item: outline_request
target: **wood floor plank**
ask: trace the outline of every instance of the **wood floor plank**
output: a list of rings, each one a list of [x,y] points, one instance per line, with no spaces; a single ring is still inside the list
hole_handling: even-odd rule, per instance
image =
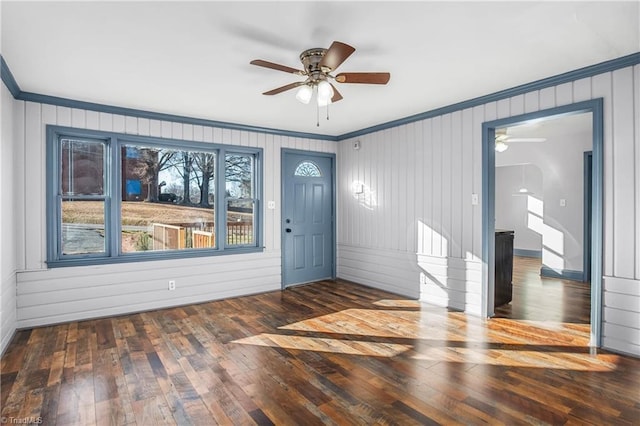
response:
[[[153,425],[256,424],[261,425],[478,424],[507,425],[530,424],[636,424],[640,414],[640,359],[589,348],[588,286],[556,280],[546,281],[535,272],[535,262],[516,260],[520,268],[513,303],[498,310],[500,317],[487,321],[344,281],[325,281],[279,291],[176,308],[18,331],[1,361],[1,415],[6,417],[21,418],[41,416],[46,425]],[[527,284],[533,296],[547,290],[565,292],[568,307],[520,306],[525,300]]]

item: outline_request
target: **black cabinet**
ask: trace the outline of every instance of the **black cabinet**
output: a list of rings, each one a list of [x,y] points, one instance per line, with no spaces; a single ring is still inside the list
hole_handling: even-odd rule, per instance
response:
[[[495,230],[495,298],[494,306],[497,307],[509,303],[512,299],[513,258],[513,253],[514,231],[504,230]]]

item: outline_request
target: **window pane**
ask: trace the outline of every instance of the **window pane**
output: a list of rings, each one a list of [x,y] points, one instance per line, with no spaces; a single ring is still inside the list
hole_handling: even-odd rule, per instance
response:
[[[227,245],[252,245],[255,243],[254,232],[254,207],[253,200],[229,199],[227,203]]]
[[[227,200],[227,245],[255,245],[254,226],[254,202],[253,198],[254,190],[254,155],[250,154],[227,154],[225,158],[225,184]]]
[[[105,253],[105,210],[103,201],[80,201],[76,200],[72,201],[66,200],[62,202],[62,254],[67,255],[90,254]]]
[[[104,192],[104,143],[96,141],[61,139],[61,191],[63,195],[102,195]]]
[[[123,253],[160,250],[179,250],[203,248],[211,248],[216,246],[214,223],[215,179],[216,154],[212,152],[181,151],[148,146],[130,145],[122,145],[122,173],[121,236],[121,249]]]
[[[254,156],[249,154],[227,154],[225,160],[225,185],[228,198],[253,198],[253,184]]]

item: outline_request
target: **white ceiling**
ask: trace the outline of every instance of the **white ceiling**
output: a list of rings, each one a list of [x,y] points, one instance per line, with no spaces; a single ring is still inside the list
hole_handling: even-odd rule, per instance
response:
[[[293,131],[338,135],[459,102],[640,51],[640,2],[270,2],[1,2],[2,54],[23,91],[151,111]],[[335,84],[345,98],[330,107],[330,121],[323,120],[317,128],[315,106],[296,102],[294,90],[270,97],[260,93],[303,78],[282,72],[249,65],[251,59],[263,59],[299,69],[299,52],[312,47],[328,47],[336,39],[358,49],[337,71],[390,71],[392,80],[385,86]]]
[[[503,129],[509,137],[516,138],[545,138],[550,139],[554,137],[560,137],[570,135],[591,135],[592,131],[592,113],[579,113],[568,115],[552,116],[530,121],[525,124],[514,126],[510,126]]]

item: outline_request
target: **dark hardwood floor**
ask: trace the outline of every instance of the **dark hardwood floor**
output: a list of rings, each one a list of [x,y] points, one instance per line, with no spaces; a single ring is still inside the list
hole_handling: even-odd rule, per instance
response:
[[[42,419],[44,425],[136,424],[143,425],[275,424],[280,425],[346,424],[466,424],[550,424],[637,425],[640,418],[640,360],[601,351],[592,354],[587,346],[589,325],[578,322],[517,321],[501,318],[488,321],[409,300],[388,293],[345,282],[326,281],[287,290],[144,313],[19,331],[2,360],[1,414],[5,422]]]
[[[541,259],[515,256],[513,270],[513,299],[511,303],[497,308],[495,312],[497,317],[504,318],[583,324],[590,324],[591,300],[590,284],[586,283],[540,276]]]

